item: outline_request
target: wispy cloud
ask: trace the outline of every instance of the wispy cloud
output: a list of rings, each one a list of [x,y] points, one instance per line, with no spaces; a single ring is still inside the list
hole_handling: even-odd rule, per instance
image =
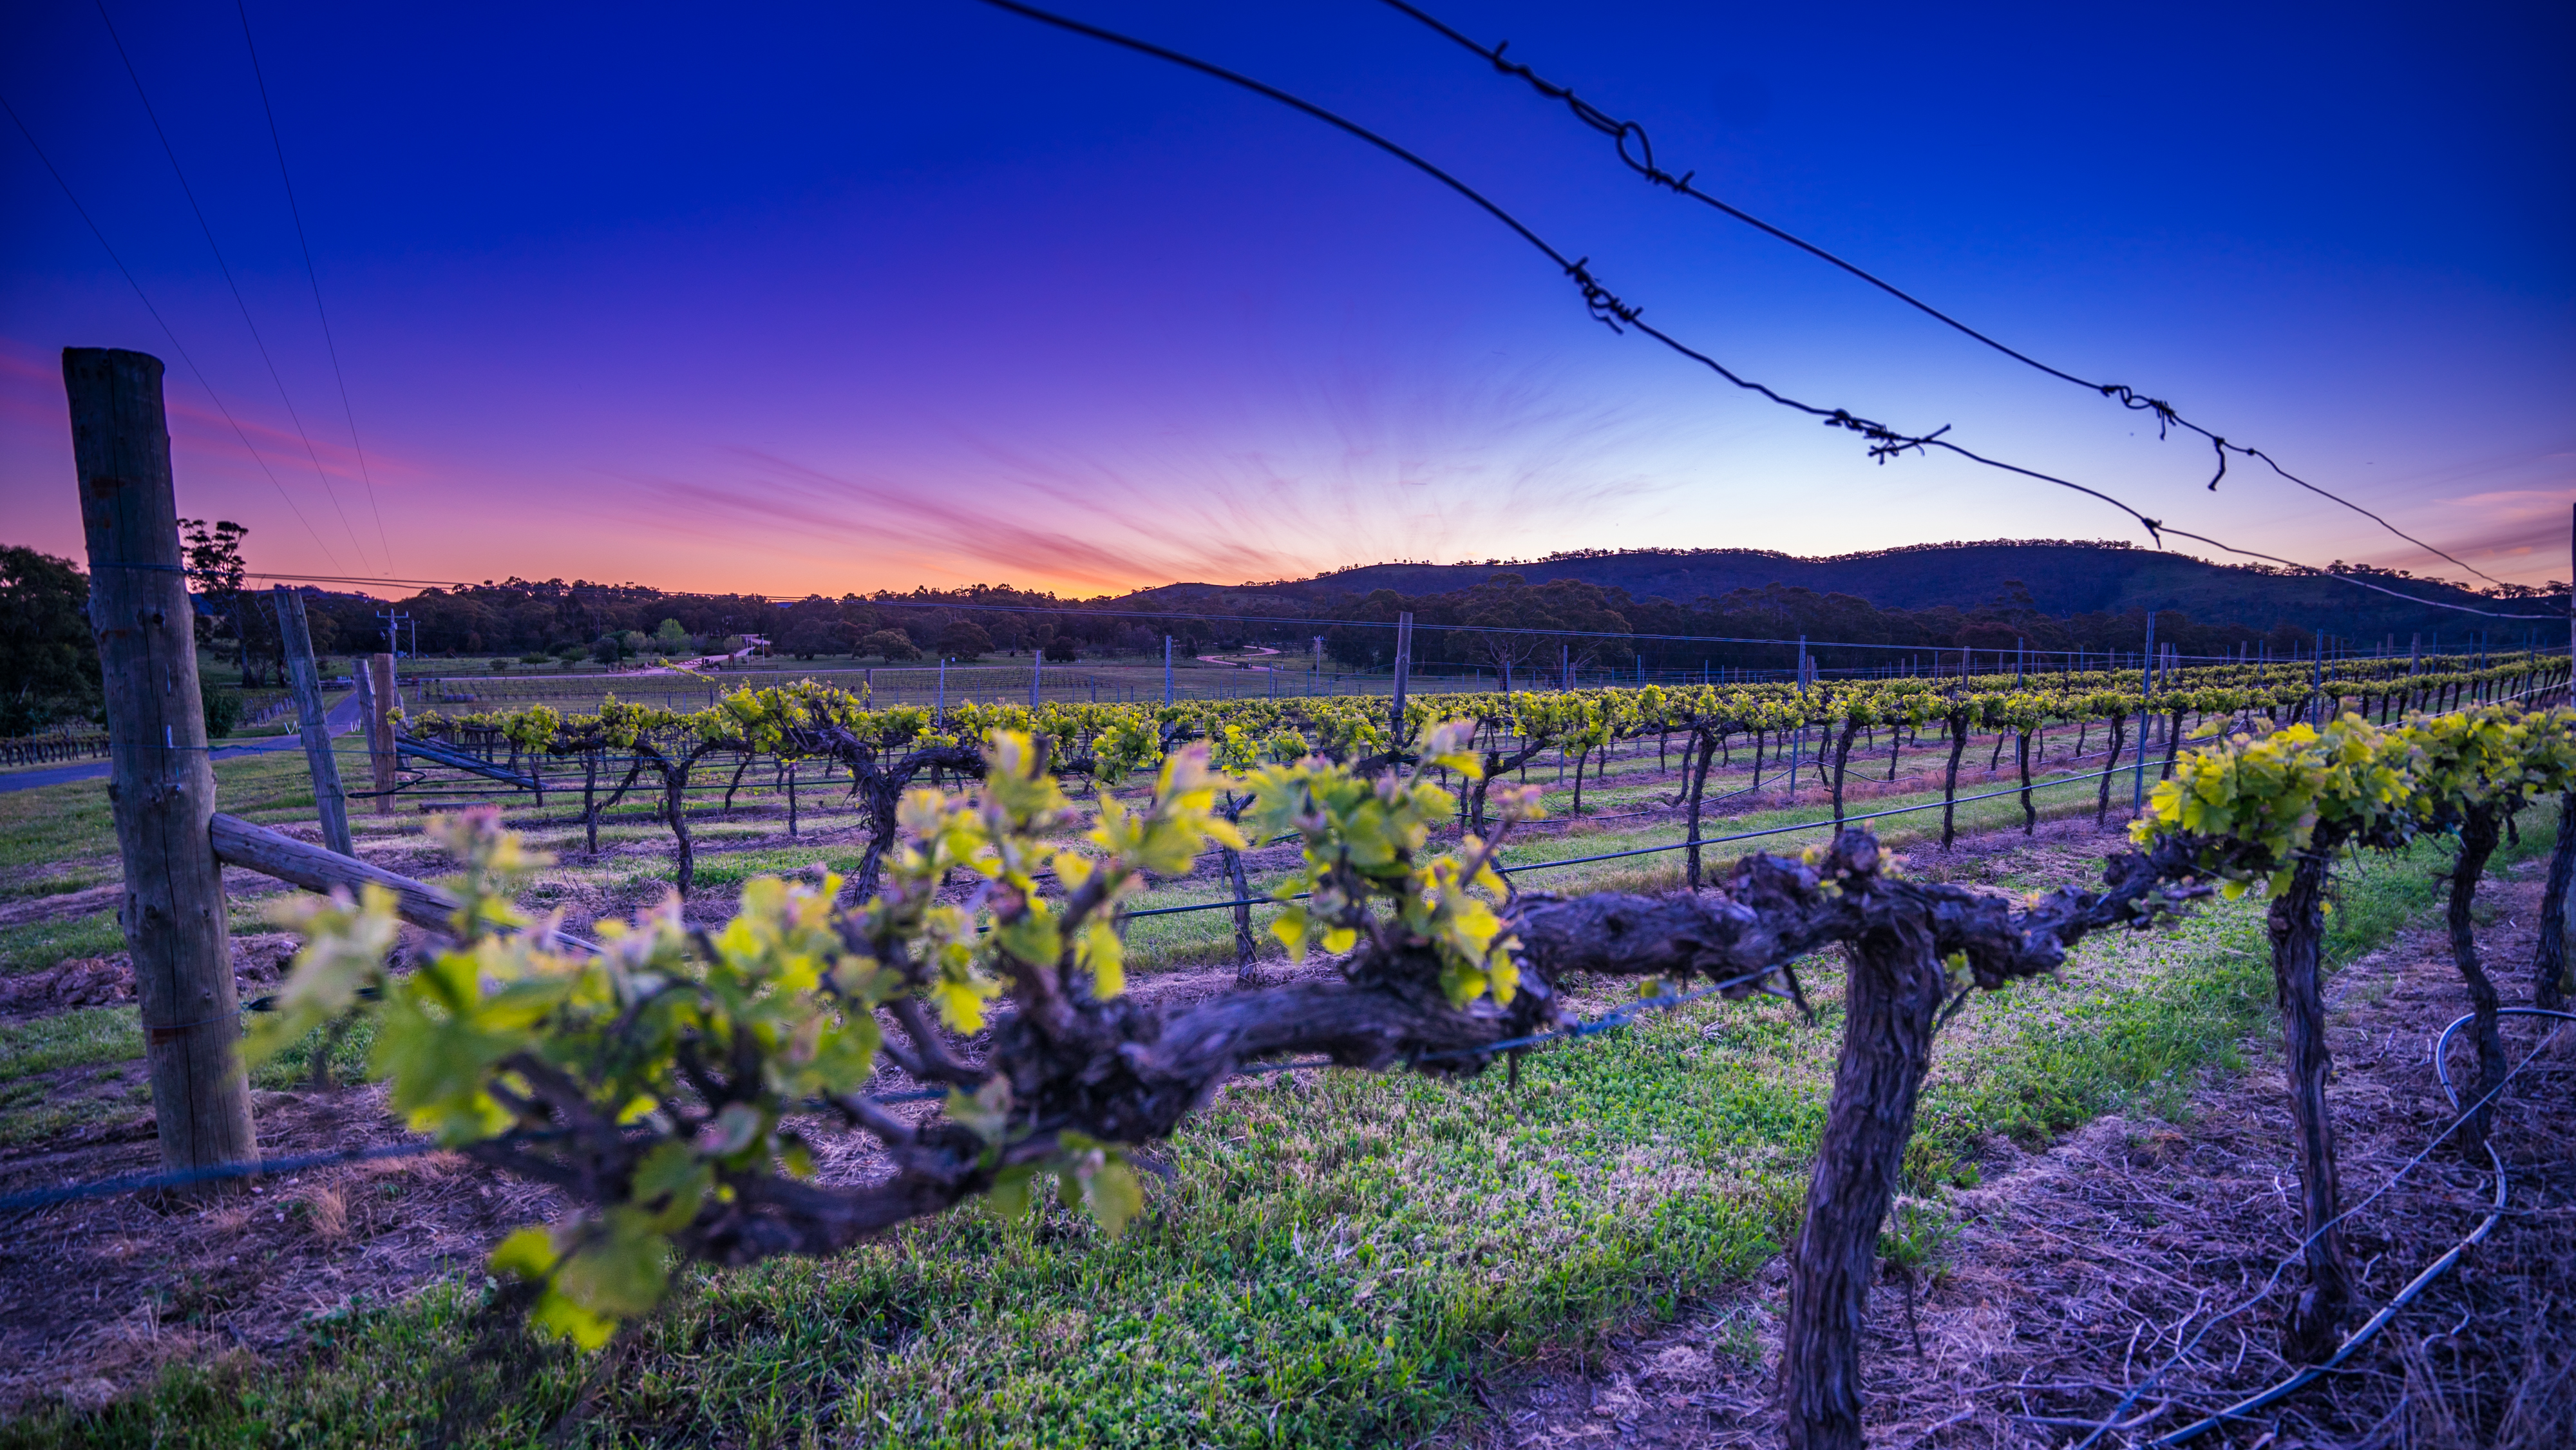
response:
[[[1555,413],[1529,387],[1502,385],[1483,395],[1386,401],[1352,385],[1321,392],[1297,415],[1256,430],[1269,446],[1233,449],[1174,428],[1112,455],[960,436],[959,459],[913,475],[738,447],[698,474],[635,480],[695,530],[791,539],[799,553],[824,543],[864,558],[868,576],[898,558],[952,579],[1108,591],[1179,580],[1225,582],[1302,576],[1354,562],[1547,548],[1600,536],[1597,528],[1674,483],[1604,463],[1629,453],[1636,427],[1613,412]]]

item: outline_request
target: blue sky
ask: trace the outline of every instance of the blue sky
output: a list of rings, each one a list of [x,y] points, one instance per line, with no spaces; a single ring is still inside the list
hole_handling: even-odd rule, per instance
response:
[[[1087,593],[1171,580],[1283,578],[1373,559],[1525,557],[1570,547],[1747,546],[1819,555],[1951,537],[2143,538],[2123,516],[2084,498],[1940,457],[1872,463],[1859,445],[1594,322],[1544,259],[1453,194],[1316,122],[1196,76],[960,0],[912,5],[405,9],[247,4],[342,368],[332,371],[234,7],[127,0],[107,6],[243,295],[230,292],[95,7],[13,15],[0,86],[213,386],[201,387],[15,128],[0,129],[0,500],[10,541],[79,553],[56,352],[64,345],[125,345],[167,357],[183,511],[242,519],[261,568],[390,578],[597,577],[778,593],[1006,581]],[[1663,163],[2069,371],[2146,389],[2499,578],[2565,578],[2576,480],[2576,210],[2566,7],[1837,8],[1477,4],[1436,12],[1649,129]],[[1780,243],[1634,181],[1593,132],[1379,3],[1199,5],[1090,0],[1069,13],[1202,55],[1344,111],[1481,187],[1678,337],[1774,387],[2097,486],[2183,527],[2279,555],[2468,575],[2241,462],[2212,494],[2206,447],[1985,351]]]

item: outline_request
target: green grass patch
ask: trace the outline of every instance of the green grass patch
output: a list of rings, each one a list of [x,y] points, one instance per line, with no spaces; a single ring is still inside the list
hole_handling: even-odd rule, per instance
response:
[[[80,917],[0,928],[0,973],[17,974],[50,968],[66,958],[105,955],[125,949],[125,940],[114,910]]]
[[[360,1018],[336,1032],[328,1027],[318,1028],[302,1040],[281,1050],[276,1056],[250,1069],[249,1077],[254,1088],[289,1089],[309,1085],[316,1056],[327,1053],[332,1081],[343,1084],[365,1081],[369,1075],[368,1056],[376,1035],[376,1021],[371,1018]]]
[[[68,1084],[57,1078],[41,1077],[0,1081],[0,1146],[40,1145],[67,1133],[101,1124],[131,1120],[140,1112],[148,1112],[150,1088],[141,1082],[126,1084],[119,1075],[109,1075],[104,1081]]]
[[[1168,1147],[1174,1179],[1149,1191],[1149,1213],[1114,1243],[1064,1211],[1009,1225],[969,1210],[922,1222],[836,1258],[685,1275],[686,1286],[597,1388],[577,1437],[590,1444],[831,1443],[914,1446],[1374,1445],[1415,1439],[1470,1411],[1467,1372],[1481,1360],[1585,1341],[1750,1271],[1794,1232],[1840,1030],[1834,971],[1818,966],[1809,981],[1824,1009],[1812,1024],[1779,1002],[1703,1003],[1529,1059],[1516,1092],[1498,1071],[1467,1081],[1325,1072],[1239,1082]],[[2237,1067],[2241,1043],[2266,1035],[2270,980],[2261,902],[2213,903],[2178,928],[2089,939],[2065,974],[1985,997],[1941,1039],[1908,1168],[1917,1191],[1971,1179],[1978,1144],[1997,1133],[2039,1142],[2111,1109],[2176,1113],[2199,1074]],[[97,1412],[49,1411],[0,1430],[0,1445],[404,1445],[430,1437],[461,1406],[460,1444],[516,1445],[543,1439],[575,1404],[598,1362],[550,1348],[502,1363],[472,1358],[477,1275],[399,1305],[352,1312],[317,1327],[324,1350],[300,1365],[235,1372],[175,1368],[146,1394]],[[2371,949],[2430,904],[2441,845],[2343,870],[2329,949],[2340,963]],[[1933,1245],[1945,1220],[1929,1209],[1896,1239]],[[2518,856],[2547,850],[2547,828],[2525,835]]]
[[[143,1042],[139,1014],[132,1006],[77,1009],[49,1016],[0,1024],[0,1081],[9,1081],[63,1068],[119,1062],[143,1056]]]

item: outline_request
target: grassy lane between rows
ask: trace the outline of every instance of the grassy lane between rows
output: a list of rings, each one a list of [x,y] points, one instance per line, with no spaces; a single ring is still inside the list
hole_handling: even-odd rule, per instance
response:
[[[1567,831],[1529,834],[1506,845],[1502,859],[1520,889],[1563,894],[1608,890],[1667,891],[1683,884],[1685,852],[1677,850],[1535,870],[1548,863],[1670,845],[1686,833],[1682,821],[1666,817],[1611,825],[1577,824]],[[1830,802],[1801,795],[1799,802],[1703,823],[1703,841],[1755,832],[1777,833],[1702,847],[1704,880],[1723,880],[1732,859],[1756,851],[1787,854],[1830,840]],[[1233,960],[1232,917],[1226,910],[1136,919],[1127,930],[1137,969]],[[1849,815],[1914,807],[1914,813],[1864,822],[1886,845],[1901,850],[1939,842],[1941,793],[1937,790],[1891,795],[1851,805]],[[2041,822],[2092,816],[2098,781],[2082,779],[2053,786],[2034,780],[2033,803]],[[2017,793],[1961,803],[1954,810],[1960,836],[2014,829],[2023,819]],[[1132,910],[1231,901],[1230,891],[1217,882],[1195,881],[1140,893],[1129,901]],[[1269,881],[1257,876],[1250,882],[1257,933],[1266,945]],[[2126,776],[2115,781],[2114,820],[2126,816]]]
[[[411,1445],[446,1424],[471,1444],[588,1443],[1336,1446],[1401,1441],[1471,1412],[1466,1375],[1479,1360],[1584,1340],[1741,1277],[1776,1253],[1793,1230],[1829,1083],[1839,1007],[1808,1024],[1783,1003],[1703,1003],[1530,1059],[1517,1092],[1496,1072],[1465,1082],[1324,1072],[1238,1082],[1171,1145],[1172,1181],[1151,1190],[1149,1213],[1115,1243],[1064,1211],[1009,1225],[969,1210],[926,1221],[841,1257],[686,1276],[687,1288],[609,1364],[560,1350],[475,1358],[479,1283],[445,1283],[396,1306],[351,1307],[313,1321],[314,1353],[302,1364],[250,1369],[172,1368],[150,1392],[92,1413],[56,1412],[0,1428],[0,1447],[78,1441],[113,1446]],[[1942,1186],[1973,1181],[1976,1148],[1990,1134],[2037,1143],[2111,1109],[2177,1113],[2200,1073],[2241,1068],[2240,1045],[2266,1023],[2270,987],[2260,905],[2216,904],[2166,933],[2089,941],[2063,975],[1981,999],[1943,1038],[1909,1165],[1907,1232],[1933,1244],[1943,1236]],[[2350,867],[2330,926],[2333,959],[2348,962],[2431,905],[2441,845]],[[2065,877],[2070,853],[2041,849],[1998,884],[2038,890]],[[1811,992],[1830,1005],[1840,983],[1829,965],[1811,965]],[[2546,851],[2550,828],[2536,819],[2512,857]],[[586,1419],[557,1426],[588,1388]]]

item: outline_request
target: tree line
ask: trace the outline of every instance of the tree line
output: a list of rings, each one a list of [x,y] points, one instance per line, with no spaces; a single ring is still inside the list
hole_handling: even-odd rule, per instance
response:
[[[1185,654],[1259,646],[1302,656],[1317,647],[1335,668],[1384,669],[1393,663],[1398,615],[1414,615],[1416,664],[1476,668],[1506,687],[1569,682],[1569,674],[1610,669],[1728,678],[1795,667],[1801,638],[1815,667],[1829,671],[1911,666],[1916,672],[2003,669],[2021,652],[2060,670],[2140,650],[2151,622],[2144,610],[2051,614],[2015,579],[1983,602],[1886,609],[1856,595],[1775,583],[1682,601],[1559,576],[1534,583],[1521,573],[1500,570],[1471,585],[1436,592],[1336,591],[1325,578],[1298,589],[1175,587],[1081,601],[1001,584],[796,598],[674,592],[631,582],[511,578],[387,599],[305,587],[314,648],[323,655],[394,648],[446,659],[505,658],[532,664],[716,651],[756,638],[790,658],[968,659],[1041,650],[1052,660],[1158,654],[1169,635]],[[0,735],[25,735],[59,722],[97,719],[96,662],[86,622],[87,577],[75,562],[19,546],[0,546]],[[182,527],[203,647],[234,664],[244,685],[284,684],[283,654],[266,590],[250,586],[241,524],[190,520]],[[2187,655],[2294,658],[2313,651],[2316,637],[2288,624],[2255,625],[2158,609],[2153,637]],[[2371,642],[2332,640],[2334,647],[2368,653]],[[397,642],[384,615],[403,615]]]

